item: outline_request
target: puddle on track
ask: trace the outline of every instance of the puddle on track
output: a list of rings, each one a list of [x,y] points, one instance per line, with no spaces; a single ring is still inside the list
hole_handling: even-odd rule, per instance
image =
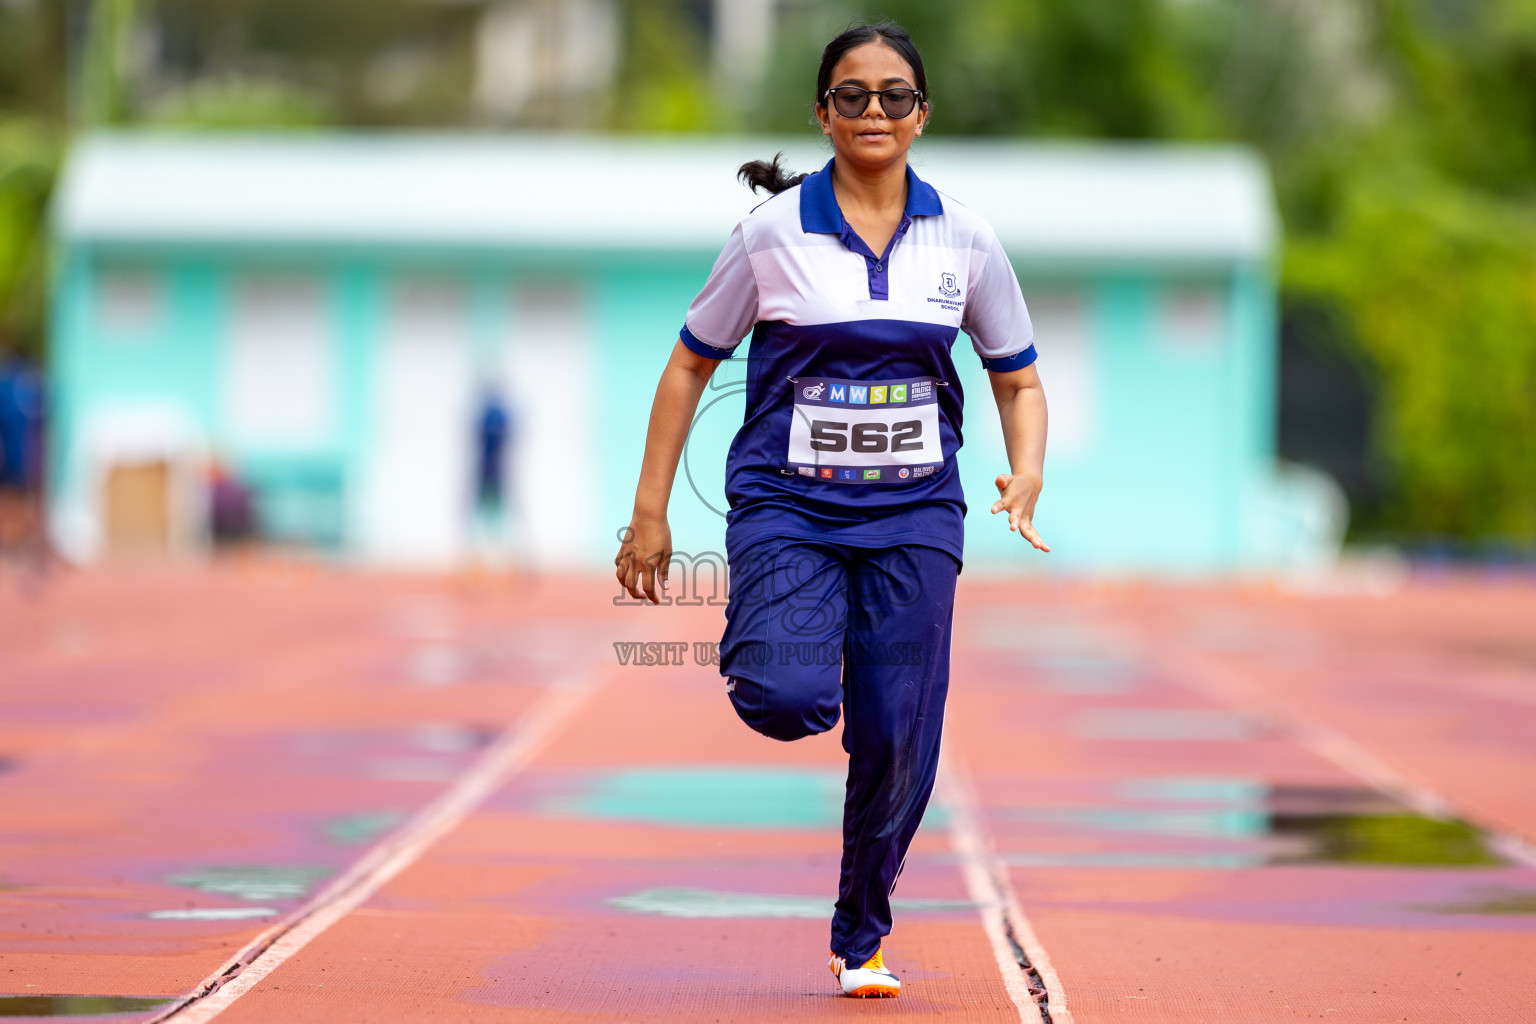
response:
[[[301,898],[307,895],[315,883],[333,873],[330,867],[305,866],[227,865],[201,867],[168,875],[164,879],[167,884],[196,889],[204,892],[256,902]]]
[[[1281,840],[1296,839],[1305,851],[1296,856],[1276,856],[1275,863],[1315,863],[1458,867],[1486,867],[1508,863],[1489,848],[1486,835],[1480,829],[1461,820],[1435,820],[1406,810],[1393,814],[1274,815],[1270,818],[1269,833]]]
[[[1472,893],[1473,899],[1467,902],[1419,906],[1415,909],[1444,914],[1536,916],[1536,891],[1491,888]]]
[[[1010,850],[1003,858],[1011,865],[1034,867],[1154,867],[1236,869],[1272,865],[1317,864],[1465,868],[1502,867],[1509,862],[1492,849],[1486,832],[1464,821],[1436,819],[1421,815],[1379,792],[1365,788],[1270,785],[1248,778],[1196,778],[1129,779],[1114,787],[1113,803],[1105,805],[1027,806],[993,810],[1001,818],[1031,823],[1058,839],[1062,833],[1110,837],[1091,849]],[[1157,837],[1157,845],[1142,849],[1125,837]]]
[[[158,1009],[172,1003],[173,997],[142,997],[63,995],[0,995],[0,1018],[60,1018],[117,1015]]]
[[[346,846],[365,844],[379,837],[405,820],[405,813],[396,810],[364,812],[330,819],[322,825],[322,832],[333,844]]]

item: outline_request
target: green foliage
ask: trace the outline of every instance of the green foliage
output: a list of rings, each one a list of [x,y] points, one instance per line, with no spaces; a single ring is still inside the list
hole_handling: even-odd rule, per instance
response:
[[[197,126],[276,127],[330,123],[358,126],[399,125],[437,126],[465,121],[478,5],[382,0],[138,0],[165,47],[161,80],[143,82],[136,97],[138,114],[162,124],[184,114]]]
[[[712,87],[707,46],[702,27],[689,17],[685,4],[652,0],[629,0],[623,6],[626,22],[625,43],[610,115],[610,126],[622,131],[672,132],[705,130],[722,126],[726,115],[725,93]]]
[[[1321,339],[1368,369],[1380,401],[1374,442],[1384,498],[1364,527],[1383,534],[1536,540],[1536,0],[896,0],[781,3],[773,58],[763,82],[745,91],[719,80],[709,58],[708,0],[616,0],[624,28],[615,83],[578,121],[624,131],[808,131],[816,66],[824,42],[849,23],[894,18],[909,28],[927,60],[936,134],[1108,139],[1242,140],[1264,151],[1273,170],[1287,233],[1283,282],[1287,307],[1323,312],[1317,322],[1340,325],[1335,337]],[[42,215],[68,124],[131,123],[194,129],[470,124],[478,4],[383,0],[78,0],[70,10],[89,15],[66,56],[65,4],[43,0],[0,2],[0,346],[40,350],[46,274]],[[532,123],[567,123],[546,110]]]
[[[95,0],[87,23],[77,83],[80,119],[86,126],[123,122],[128,116],[128,67],[131,60],[132,37],[135,24],[136,0]]]
[[[772,88],[769,118],[780,123],[801,122],[808,110],[821,46],[836,32],[850,24],[891,18],[903,25],[920,45],[929,79],[935,127],[954,135],[1029,134],[1078,137],[1139,138],[1164,136],[1179,118],[1178,64],[1164,59],[1167,48],[1159,0],[1076,0],[1067,4],[1042,0],[955,0],[943,6],[918,0],[890,0],[873,13],[847,5],[801,8],[787,29],[780,65],[788,58],[797,65],[794,73],[780,75],[773,85],[795,83],[790,89]]]
[[[1388,535],[1536,541],[1536,1],[1482,0],[1454,4],[1425,0],[1109,0],[887,0],[877,10],[807,8],[787,32],[772,73],[764,120],[775,127],[803,124],[821,42],[847,23],[893,17],[909,29],[925,54],[937,133],[1119,139],[1241,139],[1263,150],[1272,166],[1287,233],[1284,284],[1287,306],[1326,310],[1342,330],[1325,341],[1367,367],[1380,402],[1373,446],[1384,498],[1357,526]]]
[[[22,116],[59,121],[64,117],[64,94],[62,77],[59,72],[64,36],[63,3],[39,3],[28,13],[24,4],[0,3],[0,117]]]
[[[205,129],[222,130],[320,127],[333,121],[334,111],[325,95],[316,90],[305,89],[287,81],[240,77],[195,80],[184,86],[166,91],[147,107],[142,118],[144,123],[182,129]]]
[[[46,295],[45,209],[54,179],[61,142],[53,127],[41,119],[0,116],[0,356],[13,350],[40,357]]]
[[[1520,0],[1468,5],[1447,22],[1444,8],[1383,0],[1379,5],[1376,57],[1391,97],[1391,108],[1353,139],[1310,154],[1311,167],[1283,182],[1298,212],[1287,252],[1285,285],[1292,294],[1331,303],[1376,377],[1381,398],[1374,441],[1386,485],[1385,501],[1366,529],[1392,535],[1531,542],[1536,539],[1536,5]]]
[[[1377,527],[1398,533],[1485,539],[1536,538],[1536,223],[1503,203],[1442,180],[1398,181],[1380,177],[1355,181],[1342,202],[1334,229],[1326,237],[1293,241],[1287,254],[1286,281],[1290,291],[1331,299],[1345,312],[1351,333],[1376,370],[1386,401],[1379,410],[1378,448],[1395,484]]]

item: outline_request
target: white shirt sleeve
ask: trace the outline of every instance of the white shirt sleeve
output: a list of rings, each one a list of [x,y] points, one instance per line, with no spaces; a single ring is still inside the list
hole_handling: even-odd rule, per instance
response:
[[[703,288],[689,307],[681,335],[686,346],[702,355],[717,359],[728,358],[756,323],[759,301],[757,281],[747,252],[742,225],[738,223],[717,260]]]
[[[961,326],[972,339],[974,349],[988,369],[1002,372],[1021,368],[1034,362],[1033,328],[1017,277],[996,235],[989,231],[984,238],[977,238],[978,247],[972,249],[968,294]]]

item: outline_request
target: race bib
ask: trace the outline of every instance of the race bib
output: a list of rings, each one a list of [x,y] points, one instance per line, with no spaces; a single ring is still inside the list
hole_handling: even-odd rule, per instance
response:
[[[833,483],[900,483],[929,477],[944,463],[940,442],[937,391],[942,384],[930,377],[871,382],[802,377],[794,381],[794,404],[787,452],[788,472]]]

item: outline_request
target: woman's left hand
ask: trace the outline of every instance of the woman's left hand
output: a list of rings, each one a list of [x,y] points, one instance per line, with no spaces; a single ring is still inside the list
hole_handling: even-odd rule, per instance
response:
[[[1032,516],[1043,485],[1041,478],[1018,474],[999,474],[994,482],[1001,496],[991,507],[992,515],[1007,510],[1010,530],[1017,532],[1037,549],[1047,553],[1051,550],[1032,525]]]

